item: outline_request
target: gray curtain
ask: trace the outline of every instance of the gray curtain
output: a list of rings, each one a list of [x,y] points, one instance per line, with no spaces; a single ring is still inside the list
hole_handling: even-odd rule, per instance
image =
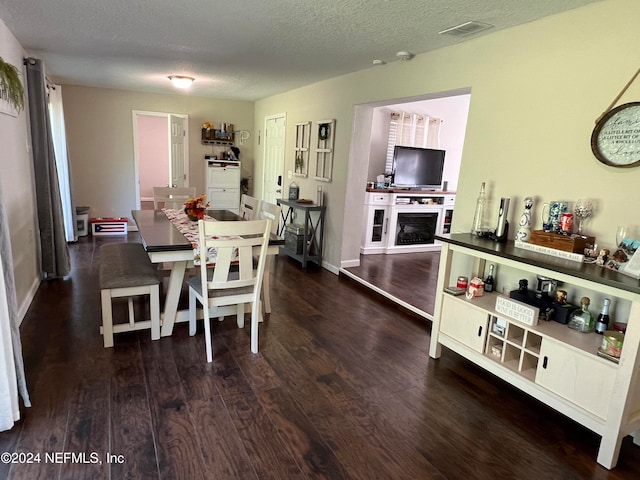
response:
[[[9,235],[9,226],[2,195],[2,188],[0,184],[0,258],[2,262],[2,268],[4,276],[4,283],[6,291],[6,298],[9,316],[11,336],[11,342],[15,366],[18,390],[26,407],[30,407],[31,405],[26,385],[21,342],[19,327],[20,321],[18,317],[18,313],[11,245]]]
[[[44,278],[57,278],[67,276],[70,272],[70,259],[65,234],[61,200],[50,125],[44,73],[44,65],[40,59],[28,58],[24,60],[27,68],[27,89],[32,142],[35,181],[41,249],[41,267]]]

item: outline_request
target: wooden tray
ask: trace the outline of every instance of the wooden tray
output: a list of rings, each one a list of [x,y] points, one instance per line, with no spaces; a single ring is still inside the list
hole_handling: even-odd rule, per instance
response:
[[[542,230],[536,230],[531,232],[529,243],[555,249],[568,252],[584,254],[585,248],[592,248],[595,243],[595,237],[591,236],[568,235],[564,235],[550,232],[546,232]]]

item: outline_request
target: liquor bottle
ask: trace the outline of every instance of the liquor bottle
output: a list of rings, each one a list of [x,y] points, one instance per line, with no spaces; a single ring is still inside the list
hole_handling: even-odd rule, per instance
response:
[[[484,281],[484,291],[486,292],[490,292],[494,291],[494,276],[493,278],[494,265],[490,265],[489,271],[488,275]]]
[[[568,327],[584,333],[593,332],[595,325],[595,320],[588,308],[590,304],[590,300],[589,297],[581,297],[581,308],[573,312],[569,321]]]
[[[475,235],[481,235],[483,231],[484,213],[486,203],[485,182],[482,182],[480,191],[476,203],[476,207],[472,226],[471,233]]]
[[[595,330],[597,334],[602,334],[609,329],[610,320],[609,315],[609,308],[611,300],[607,298],[604,298],[601,313],[599,314],[595,324]]]

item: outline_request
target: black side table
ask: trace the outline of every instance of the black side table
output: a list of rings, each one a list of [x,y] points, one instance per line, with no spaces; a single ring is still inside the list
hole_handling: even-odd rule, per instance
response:
[[[285,245],[280,247],[280,251],[301,262],[304,269],[310,260],[321,267],[323,244],[325,207],[311,203],[301,203],[296,200],[278,199],[277,203],[283,207],[281,213],[281,220],[278,231],[278,236],[285,236]],[[294,222],[297,215],[296,210],[304,212],[304,223],[299,223]]]

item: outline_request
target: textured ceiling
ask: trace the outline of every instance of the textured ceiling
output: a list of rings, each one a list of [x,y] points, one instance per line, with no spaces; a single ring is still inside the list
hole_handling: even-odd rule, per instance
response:
[[[422,53],[601,0],[226,0],[187,0],[180,2],[165,0],[0,0],[0,17],[30,55],[43,59],[50,77],[57,83],[162,93],[176,93],[166,76],[173,74],[189,75],[197,78],[188,94],[233,99],[255,100],[335,76],[373,67],[372,60],[394,61],[396,52]],[[471,20],[492,24],[494,28],[463,38],[437,34],[442,30]]]

